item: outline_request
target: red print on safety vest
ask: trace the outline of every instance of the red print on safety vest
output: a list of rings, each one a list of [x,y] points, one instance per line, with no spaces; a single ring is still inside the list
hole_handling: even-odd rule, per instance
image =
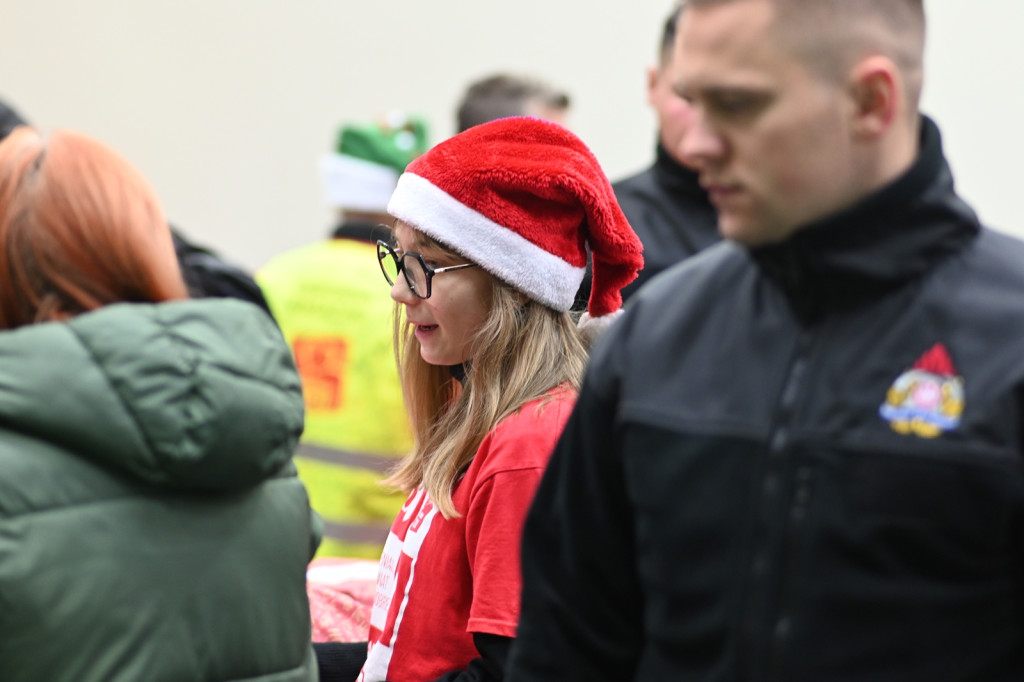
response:
[[[344,396],[344,372],[348,357],[348,347],[346,341],[339,337],[297,337],[293,343],[293,351],[298,371],[302,381],[306,409],[310,411],[336,410],[341,407]]]

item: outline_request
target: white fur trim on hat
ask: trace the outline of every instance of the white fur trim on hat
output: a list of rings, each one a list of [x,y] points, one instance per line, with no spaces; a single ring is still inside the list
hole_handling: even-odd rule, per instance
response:
[[[389,214],[459,252],[491,273],[544,305],[559,311],[569,310],[585,273],[585,267],[577,267],[463,204],[419,175],[407,172],[401,175],[387,208]]]
[[[321,158],[320,169],[324,184],[326,200],[332,206],[351,210],[384,213],[398,179],[398,173],[390,167],[355,158],[334,153]]]
[[[592,347],[598,338],[603,335],[612,324],[625,312],[621,308],[611,313],[597,317],[591,317],[587,311],[583,313],[577,323],[577,328],[585,344],[588,348]]]

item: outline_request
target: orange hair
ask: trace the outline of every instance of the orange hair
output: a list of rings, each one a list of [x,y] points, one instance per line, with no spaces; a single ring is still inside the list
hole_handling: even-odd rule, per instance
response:
[[[187,297],[167,224],[155,192],[136,169],[111,149],[84,135],[60,129],[45,138],[31,128],[20,127],[0,143],[0,301],[0,330],[33,323],[60,320],[116,302],[158,302]]]

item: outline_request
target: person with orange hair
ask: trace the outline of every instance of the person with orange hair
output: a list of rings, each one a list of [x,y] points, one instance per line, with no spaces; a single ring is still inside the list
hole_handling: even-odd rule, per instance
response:
[[[21,126],[0,143],[0,467],[0,674],[3,681],[216,680],[316,680],[304,572],[319,538],[304,489],[290,460],[303,425],[301,390],[288,348],[272,320],[255,305],[231,299],[189,300],[160,203],[142,176],[115,152],[89,137],[61,129],[46,136]]]

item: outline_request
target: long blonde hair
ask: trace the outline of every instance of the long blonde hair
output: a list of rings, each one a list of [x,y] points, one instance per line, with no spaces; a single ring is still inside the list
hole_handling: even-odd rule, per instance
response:
[[[569,314],[553,310],[530,299],[492,276],[490,316],[472,338],[464,382],[455,381],[448,367],[427,364],[420,356],[420,345],[404,316],[404,306],[396,304],[394,337],[396,358],[399,365],[405,401],[415,436],[414,451],[402,460],[385,483],[409,492],[422,484],[445,519],[459,516],[452,499],[456,484],[472,460],[481,442],[497,423],[531,401],[539,399],[563,384],[577,391],[587,362],[587,351]],[[421,233],[423,239],[454,256],[458,254]]]

